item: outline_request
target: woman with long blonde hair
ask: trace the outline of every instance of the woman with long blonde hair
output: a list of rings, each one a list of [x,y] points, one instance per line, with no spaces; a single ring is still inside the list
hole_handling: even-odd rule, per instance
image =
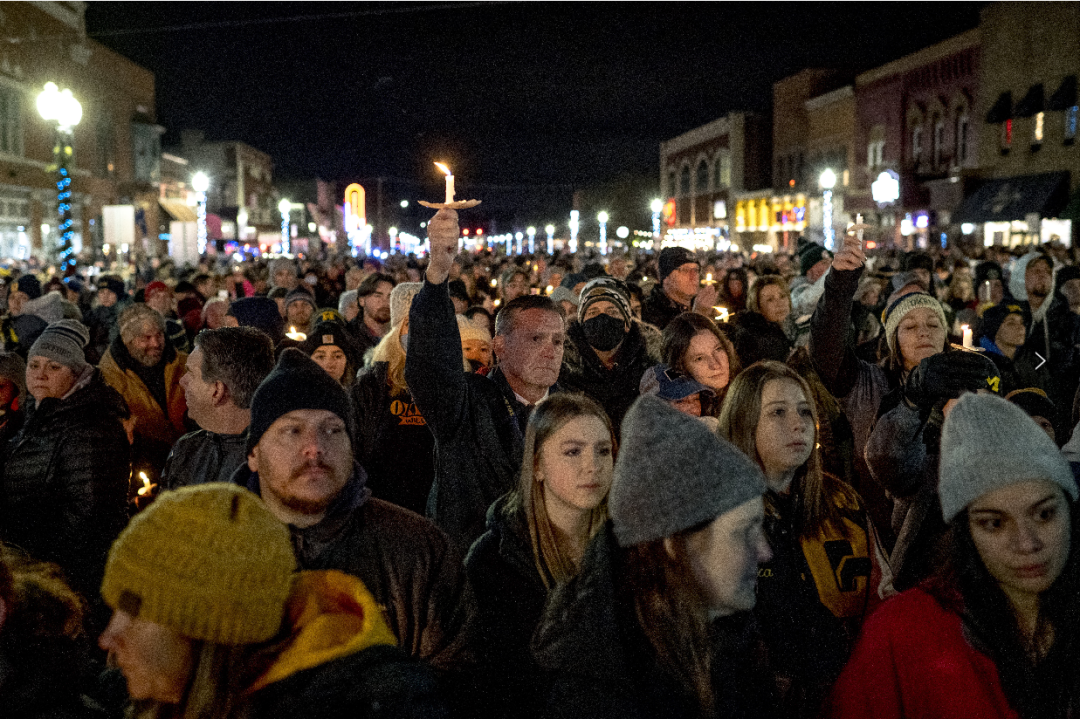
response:
[[[530,416],[524,440],[524,455],[517,488],[489,507],[486,532],[473,544],[464,564],[478,599],[477,625],[494,697],[504,703],[496,707],[496,714],[510,715],[525,702],[533,666],[529,654],[529,641],[540,618],[549,590],[576,575],[589,540],[600,530],[607,518],[607,496],[612,480],[617,441],[610,420],[598,403],[583,395],[557,393],[540,402]]]
[[[854,489],[822,470],[815,404],[808,383],[789,366],[773,361],[761,361],[743,370],[730,386],[719,416],[719,433],[756,462],[764,473],[768,490],[765,496],[765,532],[774,555],[759,572],[758,603],[755,612],[769,651],[771,669],[784,693],[785,716],[814,716],[847,659],[862,620],[878,602],[884,561],[879,551],[873,525]]]

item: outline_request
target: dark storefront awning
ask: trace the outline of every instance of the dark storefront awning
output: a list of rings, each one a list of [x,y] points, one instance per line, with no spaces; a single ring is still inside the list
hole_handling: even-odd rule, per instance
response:
[[[953,223],[974,223],[1016,221],[1024,220],[1029,214],[1036,213],[1043,217],[1057,217],[1068,201],[1069,184],[1067,171],[991,180],[966,197],[953,216]]]
[[[1013,117],[1012,97],[1011,92],[1006,91],[1001,94],[998,99],[989,111],[986,118],[987,124],[994,124],[1003,122]]]
[[[1044,87],[1041,83],[1032,86],[1024,97],[1017,106],[1016,111],[1016,115],[1020,117],[1031,117],[1045,110],[1044,91]]]
[[[187,205],[183,200],[170,198],[160,198],[158,202],[173,220],[183,222],[196,222],[197,220],[195,209]]]
[[[1077,75],[1070,75],[1065,78],[1059,87],[1050,98],[1047,105],[1048,111],[1062,111],[1074,106],[1077,104]]]

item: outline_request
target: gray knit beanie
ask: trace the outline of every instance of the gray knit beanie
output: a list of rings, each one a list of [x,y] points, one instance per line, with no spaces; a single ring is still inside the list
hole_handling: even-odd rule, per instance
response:
[[[88,328],[79,321],[68,319],[61,319],[48,325],[29,350],[28,357],[40,356],[53,360],[70,368],[78,376],[88,365],[85,358],[84,349],[89,342],[90,337]]]
[[[623,420],[620,448],[609,498],[609,510],[617,543],[625,547],[665,538],[715,518],[765,493],[766,487],[759,467],[733,445],[712,432],[698,419],[681,412],[656,397],[643,396],[636,401]]]
[[[396,285],[391,292],[390,299],[391,327],[395,327],[400,323],[408,316],[411,305],[415,297],[423,287],[423,283],[406,282]]]
[[[1073,501],[1077,499],[1078,490],[1067,460],[1049,436],[1019,407],[995,395],[967,393],[961,396],[946,418],[942,429],[940,447],[939,493],[944,520],[949,523],[971,502],[996,489],[1026,480],[1046,480],[1059,485]]]

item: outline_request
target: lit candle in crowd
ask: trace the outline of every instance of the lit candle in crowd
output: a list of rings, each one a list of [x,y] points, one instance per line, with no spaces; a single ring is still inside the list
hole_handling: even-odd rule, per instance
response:
[[[497,287],[498,281],[497,283],[497,279],[492,279],[490,283],[491,287]]]
[[[499,299],[495,299],[493,302],[493,306],[496,307],[497,307],[501,304],[501,300]]]
[[[714,306],[713,309],[720,313],[715,319],[718,321],[727,322],[729,318],[729,314],[726,307],[718,306]]]
[[[443,163],[436,162],[434,163],[445,175],[445,203],[448,204],[453,203],[455,194],[454,177],[447,165]]]
[[[289,330],[290,331],[286,333],[286,337],[295,341],[303,341],[307,339],[306,333],[298,332],[295,327],[290,326]]]
[[[156,486],[150,482],[149,478],[145,472],[140,470],[139,475],[142,485],[137,491],[138,495],[145,497],[149,496],[150,494]]]
[[[856,214],[856,224],[858,228],[856,232],[856,235],[860,242],[860,244],[863,240],[863,229],[860,227],[863,223],[863,216],[860,214]]]
[[[706,277],[704,281],[704,284],[709,285],[715,284],[712,273],[711,272],[706,274]]]
[[[963,347],[967,349],[974,349],[973,340],[973,332],[967,324],[961,326],[963,337]]]
[[[553,291],[553,286],[549,284],[546,288],[545,293],[546,295],[550,295]]]

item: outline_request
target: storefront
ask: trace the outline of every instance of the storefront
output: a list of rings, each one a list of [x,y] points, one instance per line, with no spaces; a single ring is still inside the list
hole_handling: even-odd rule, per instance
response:
[[[982,237],[982,245],[1012,247],[1050,242],[1059,242],[1068,248],[1072,244],[1072,220],[1067,217],[1065,210],[1069,200],[1069,172],[1051,172],[1040,174],[990,180],[966,197],[952,218],[952,222],[960,224],[964,234]]]

